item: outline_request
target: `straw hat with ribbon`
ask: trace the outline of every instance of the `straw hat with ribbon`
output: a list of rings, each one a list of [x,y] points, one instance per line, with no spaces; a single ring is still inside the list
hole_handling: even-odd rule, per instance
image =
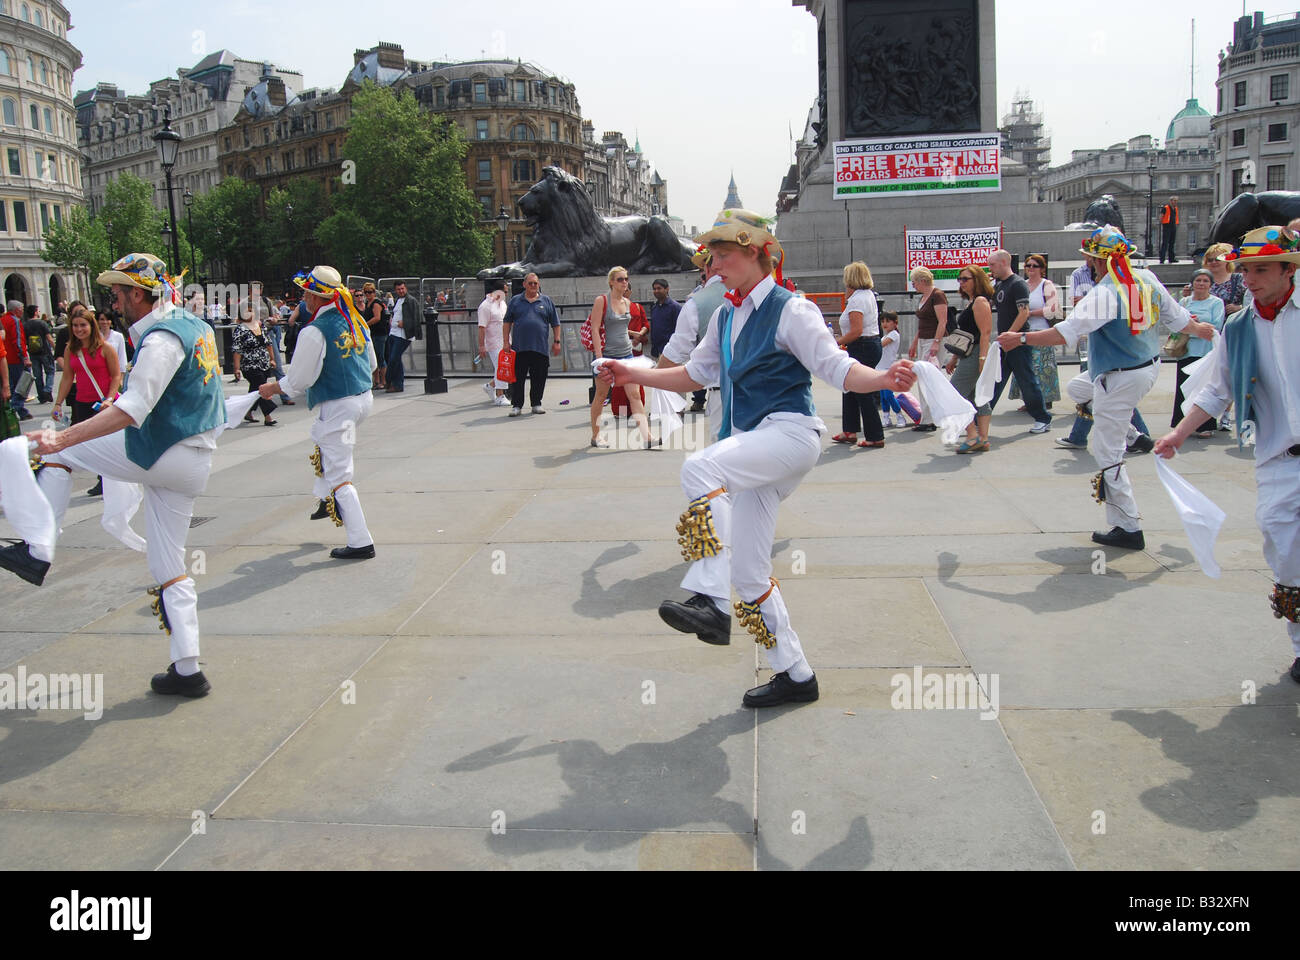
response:
[[[1129,258],[1136,250],[1123,233],[1113,226],[1107,225],[1097,229],[1082,243],[1080,252],[1088,256],[1103,260],[1129,319],[1130,333],[1137,336],[1158,322],[1157,300],[1153,286],[1134,273]]]
[[[1266,226],[1249,232],[1245,235],[1241,244],[1231,252],[1218,257],[1220,261],[1240,263],[1284,262],[1300,265],[1300,238],[1282,226]]]
[[[184,270],[177,278],[166,274],[166,263],[150,253],[131,253],[119,259],[107,270],[100,273],[96,279],[97,283],[104,286],[120,285],[136,287],[150,292],[158,299],[164,299],[173,304],[179,305],[181,300],[177,285],[184,276]]]
[[[785,285],[783,273],[784,252],[779,242],[769,229],[773,221],[752,211],[732,208],[723,210],[717,215],[713,228],[696,238],[696,243],[704,247],[716,242],[732,242],[744,247],[755,247],[767,254],[774,262],[773,274],[778,285]]]
[[[336,269],[323,265],[318,265],[309,271],[301,270],[293,278],[293,282],[302,289],[332,303],[350,323],[354,341],[359,344],[365,343],[369,338],[369,329],[355,306],[350,292]]]

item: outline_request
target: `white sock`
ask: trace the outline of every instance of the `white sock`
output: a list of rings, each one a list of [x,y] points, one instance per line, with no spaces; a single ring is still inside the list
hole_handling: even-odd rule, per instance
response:
[[[198,657],[187,657],[175,661],[176,673],[181,676],[190,676],[199,672]]]
[[[731,610],[729,604],[729,598],[724,599],[716,597],[711,597],[715,605],[722,613],[728,617],[731,617]]]
[[[801,659],[799,662],[793,665],[786,671],[791,680],[801,683],[813,678],[814,672],[805,659]]]

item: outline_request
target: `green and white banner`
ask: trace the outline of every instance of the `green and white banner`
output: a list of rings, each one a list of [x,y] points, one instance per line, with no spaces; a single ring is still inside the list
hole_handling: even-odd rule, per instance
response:
[[[947,194],[970,192],[1000,191],[1000,134],[993,133],[843,141],[834,143],[834,199],[869,198],[875,196],[911,195],[932,191]]]

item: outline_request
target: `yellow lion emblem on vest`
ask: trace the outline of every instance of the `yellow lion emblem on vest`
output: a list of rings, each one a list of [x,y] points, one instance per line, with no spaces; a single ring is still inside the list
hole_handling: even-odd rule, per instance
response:
[[[207,385],[220,371],[220,363],[214,337],[212,331],[208,328],[196,342],[194,353],[194,359],[204,373],[203,384]]]
[[[342,359],[349,359],[354,351],[359,355],[365,353],[367,340],[364,326],[356,319],[348,316],[349,327],[341,333],[339,337],[334,341],[334,345],[338,348]]]

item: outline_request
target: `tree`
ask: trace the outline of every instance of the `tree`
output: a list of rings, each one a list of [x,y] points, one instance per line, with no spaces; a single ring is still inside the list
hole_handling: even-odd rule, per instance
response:
[[[491,263],[492,239],[479,224],[481,209],[467,187],[463,165],[467,147],[458,127],[445,117],[420,110],[409,89],[398,95],[367,80],[354,96],[347,140],[341,154],[356,166],[334,197],[334,213],[321,224],[315,235],[343,275],[353,269],[378,276],[469,276]]]
[[[281,275],[290,276],[300,268],[313,266],[317,248],[314,237],[317,229],[330,213],[328,200],[320,182],[312,179],[299,178],[290,181],[286,187],[274,187],[267,196],[263,226],[263,246],[268,264],[277,266]]]
[[[261,272],[266,262],[259,187],[236,177],[226,179],[207,193],[196,198],[191,210],[197,244],[212,258],[225,264],[228,279],[241,281]]]
[[[92,279],[112,263],[107,235],[102,221],[91,218],[84,207],[73,207],[65,221],[51,226],[45,233],[41,255],[43,259],[64,269],[86,274]]]

